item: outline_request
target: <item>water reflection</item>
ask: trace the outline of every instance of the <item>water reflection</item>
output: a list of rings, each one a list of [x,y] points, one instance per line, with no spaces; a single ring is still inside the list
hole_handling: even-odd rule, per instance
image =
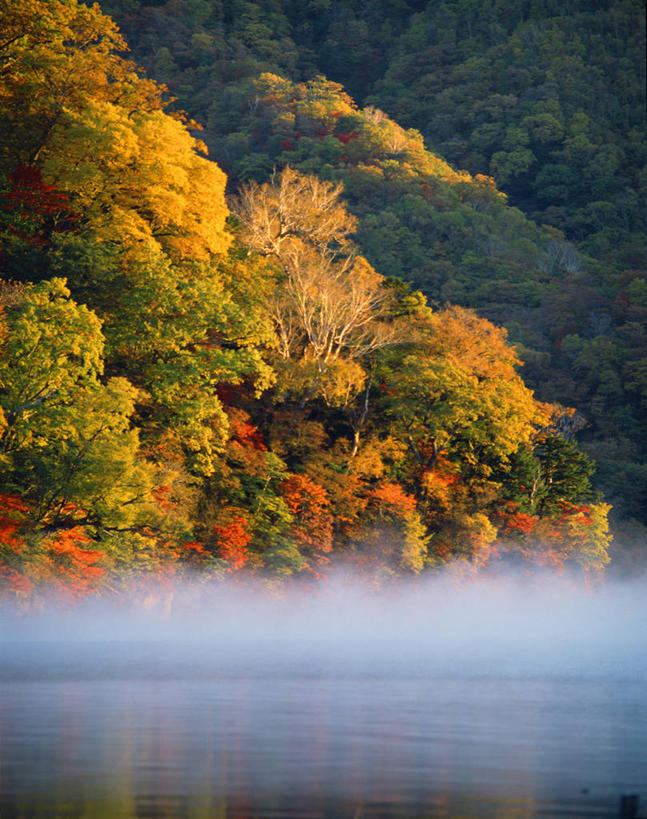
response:
[[[647,651],[644,636],[647,606],[645,582],[589,589],[559,579],[536,583],[518,578],[460,583],[447,577],[377,594],[349,582],[277,596],[255,588],[189,588],[159,614],[89,602],[87,610],[0,618],[5,642],[0,642],[0,818],[46,817],[230,817],[234,819],[285,817],[506,817],[617,817],[621,794],[640,793],[644,815],[647,798]]]
[[[370,817],[529,817],[617,816],[620,793],[647,792],[647,699],[642,682],[630,675],[609,680],[581,677],[501,679],[492,675],[450,676],[416,664],[398,664],[387,674],[364,668],[303,664],[297,654],[290,665],[219,658],[216,646],[131,645],[129,662],[120,665],[124,647],[75,645],[5,648],[0,687],[0,814],[4,817]]]

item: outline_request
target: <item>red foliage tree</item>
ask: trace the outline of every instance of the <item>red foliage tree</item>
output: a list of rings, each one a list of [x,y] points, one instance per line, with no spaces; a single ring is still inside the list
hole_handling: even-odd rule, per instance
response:
[[[392,516],[399,518],[403,518],[412,513],[416,507],[416,500],[405,492],[399,484],[384,482],[371,490],[369,503],[371,508],[376,511],[379,517]]]
[[[105,574],[105,569],[95,564],[105,556],[103,552],[85,548],[84,544],[93,542],[85,534],[83,527],[77,526],[68,530],[56,533],[46,544],[45,550],[46,560],[44,568],[53,581],[56,588],[65,595],[74,598],[82,597],[92,592],[97,588],[99,579]]]
[[[292,528],[292,532],[299,543],[317,551],[326,553],[332,550],[333,519],[329,511],[329,499],[325,489],[305,475],[292,474],[280,484],[280,492],[288,507],[295,518],[295,523]]]
[[[28,507],[24,503],[18,496],[12,495],[0,494],[0,546],[8,547],[13,552],[18,553],[21,551],[23,544],[21,539],[15,535],[20,529],[22,525],[24,517],[24,513],[28,511]]]
[[[247,547],[252,537],[248,529],[247,519],[241,515],[237,515],[223,525],[214,525],[213,530],[217,539],[220,556],[229,563],[229,571],[239,570],[247,563],[249,556]]]
[[[200,541],[187,541],[183,542],[175,554],[185,562],[191,564],[198,564],[202,563],[209,557],[210,553]]]
[[[70,229],[76,220],[69,196],[43,181],[39,167],[20,165],[9,176],[10,188],[5,199],[5,209],[26,222],[20,230],[14,226],[13,230],[39,243],[45,241],[52,231],[57,230]]]
[[[347,133],[337,134],[333,135],[343,144],[348,145],[352,139],[357,139],[359,135],[354,132],[350,132],[352,133]]]
[[[518,504],[512,501],[508,501],[499,513],[498,517],[502,519],[503,523],[502,535],[507,536],[512,536],[517,535],[526,536],[531,534],[536,527],[539,521],[538,517],[519,511]]]
[[[24,518],[28,508],[18,496],[12,495],[0,494],[0,589],[18,597],[24,596],[32,590],[32,581],[20,571],[21,565],[20,557],[25,545],[19,534],[24,522]]]
[[[235,407],[228,407],[227,412],[230,429],[231,439],[242,447],[263,452],[267,449],[260,431],[250,420],[249,414],[243,410]]]
[[[105,556],[103,552],[87,548],[86,544],[92,543],[81,525],[43,537],[28,549],[20,534],[26,522],[27,505],[17,496],[2,494],[0,498],[0,586],[7,592],[20,596],[28,595],[41,586],[70,598],[75,599],[94,592],[105,573],[104,568],[96,564]]]

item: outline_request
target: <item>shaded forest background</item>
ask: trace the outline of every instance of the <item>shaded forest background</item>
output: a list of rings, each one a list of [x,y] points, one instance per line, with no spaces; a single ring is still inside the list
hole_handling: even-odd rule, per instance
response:
[[[125,45],[107,16],[70,1],[22,0],[4,14],[0,103],[2,122],[3,427],[3,581],[19,597],[62,574],[76,595],[135,571],[172,572],[197,564],[215,574],[254,568],[279,575],[318,576],[335,557],[383,577],[423,571],[460,558],[476,569],[497,558],[598,570],[608,561],[607,502],[612,504],[618,566],[640,563],[647,518],[647,307],[644,13],[640,3],[471,2],[229,2],[186,0],[149,4],[123,0],[103,3],[151,80],[125,58]]]
[[[462,304],[506,327],[524,362],[523,377],[545,399],[577,407],[587,421],[580,438],[597,463],[596,481],[621,516],[647,521],[647,450],[646,225],[647,159],[645,99],[645,18],[641,2],[423,2],[215,2],[105,3],[103,7],[117,19],[136,57],[156,79],[167,83],[178,104],[204,125],[203,139],[232,180],[267,178],[272,169],[287,164],[345,182],[350,207],[360,218],[358,240],[367,257],[383,274],[403,277],[436,302]],[[426,169],[411,154],[419,133],[427,149],[456,168],[493,177],[509,203],[490,222],[462,209],[456,200],[435,202],[419,188]],[[268,109],[256,78],[266,71],[298,83],[322,75],[344,87],[285,92],[282,112]],[[366,188],[350,172],[359,165],[375,166],[382,160],[413,168],[412,180]],[[351,117],[328,129],[333,136],[352,134],[354,155],[342,161],[341,146],[307,130],[327,130],[325,107]],[[312,123],[295,125],[286,113],[295,98],[320,94],[320,111],[308,110]],[[391,143],[365,132],[378,121],[390,134]],[[357,110],[344,91],[361,107],[381,109],[391,121]]]

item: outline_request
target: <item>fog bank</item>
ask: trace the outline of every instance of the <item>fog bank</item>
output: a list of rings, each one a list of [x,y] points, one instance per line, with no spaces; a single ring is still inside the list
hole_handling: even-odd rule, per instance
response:
[[[62,673],[80,663],[117,676],[149,674],[200,676],[225,673],[306,674],[384,674],[616,678],[639,678],[647,673],[647,582],[641,580],[588,587],[562,576],[507,576],[467,579],[449,574],[376,589],[348,575],[340,575],[314,587],[286,586],[272,590],[261,584],[222,583],[210,585],[189,583],[178,588],[171,597],[153,592],[138,605],[129,600],[89,600],[69,610],[50,606],[39,612],[17,614],[5,609],[1,614],[3,674],[11,676],[30,666],[36,673],[40,658],[52,674],[52,660]]]

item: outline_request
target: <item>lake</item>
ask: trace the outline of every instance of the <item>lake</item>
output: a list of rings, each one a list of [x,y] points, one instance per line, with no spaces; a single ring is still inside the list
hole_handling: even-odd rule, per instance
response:
[[[7,621],[0,653],[0,816],[5,817],[479,817],[618,817],[621,794],[639,794],[643,816],[647,805],[647,665],[638,598],[615,597],[621,604],[584,596],[562,615],[562,629],[540,605],[519,606],[517,625],[504,632],[501,618],[513,604],[495,595],[487,599],[445,596],[426,618],[402,599],[391,600],[390,618],[384,619],[385,601],[363,601],[340,612],[329,600],[286,620],[287,602],[256,620],[250,614],[235,631],[232,603],[212,631],[191,630],[181,616],[174,630],[160,618],[138,622],[124,640],[127,620],[114,615],[114,628],[93,629],[71,614],[54,628],[48,617],[28,626],[22,621]],[[461,628],[454,622],[460,610],[466,612]],[[535,597],[546,607],[554,597]]]

